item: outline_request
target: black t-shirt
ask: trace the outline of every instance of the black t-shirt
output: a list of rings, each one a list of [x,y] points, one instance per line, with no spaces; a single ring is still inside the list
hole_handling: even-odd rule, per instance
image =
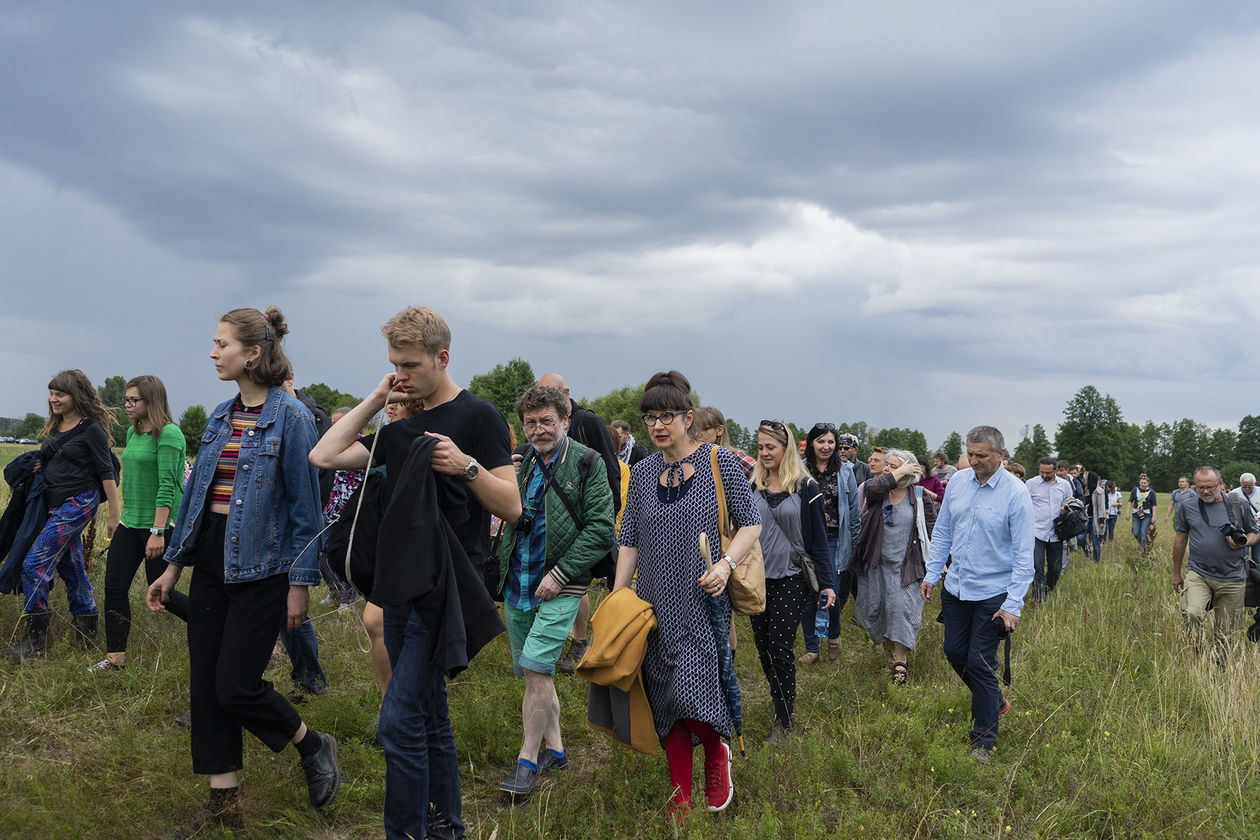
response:
[[[429,431],[446,435],[466,454],[476,459],[481,470],[489,470],[512,464],[508,423],[491,403],[462,389],[454,399],[414,416],[387,425],[374,435],[367,435],[358,441],[371,451],[374,438],[380,435],[374,455],[374,464],[386,464],[385,499],[391,495],[397,476],[390,464],[403,465],[414,439]],[[489,514],[470,490],[468,497],[469,518],[455,528],[461,545],[476,567],[480,569],[487,552],[490,525]],[[437,492],[443,492],[439,482]]]
[[[82,419],[83,429],[78,431],[52,432],[41,449],[41,460],[46,484],[45,499],[49,510],[58,507],[71,497],[98,487],[101,482],[115,479],[109,441],[103,427],[96,420]],[[56,454],[49,459],[50,444],[71,433],[75,436],[66,442]]]

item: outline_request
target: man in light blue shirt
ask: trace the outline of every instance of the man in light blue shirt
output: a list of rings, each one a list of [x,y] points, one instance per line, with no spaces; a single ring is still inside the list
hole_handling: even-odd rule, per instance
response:
[[[1033,591],[1034,603],[1040,603],[1047,591],[1053,591],[1059,578],[1060,562],[1063,552],[1063,544],[1056,534],[1054,528],[1054,519],[1061,514],[1064,502],[1073,497],[1073,487],[1070,482],[1056,475],[1056,459],[1048,456],[1040,459],[1038,463],[1039,476],[1026,481],[1026,486],[1031,497],[1034,519],[1034,578]]]
[[[991,760],[1000,715],[1010,708],[999,687],[996,671],[999,621],[1005,635],[1017,627],[1024,597],[1033,578],[1034,520],[1032,502],[1025,484],[1000,466],[1004,451],[1004,437],[995,427],[977,426],[967,433],[967,457],[972,468],[958,472],[947,487],[932,536],[921,593],[925,602],[931,599],[934,584],[942,577],[946,559],[952,557],[941,598],[944,623],[944,652],[952,667],[972,692],[972,756],[985,764]]]

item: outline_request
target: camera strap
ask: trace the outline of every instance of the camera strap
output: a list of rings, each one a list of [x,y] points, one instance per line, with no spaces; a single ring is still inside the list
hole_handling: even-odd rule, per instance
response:
[[[544,488],[544,496],[547,489],[553,489],[560,499],[574,523],[580,530],[584,525],[584,520],[579,517],[560,484],[555,479],[555,475],[550,469],[541,455],[537,455],[535,460],[543,473],[546,484]],[[565,446],[567,455],[568,443],[566,439]]]
[[[1228,521],[1231,526],[1238,527],[1232,508],[1232,504],[1227,497],[1222,497],[1222,501],[1226,509]],[[1205,526],[1211,525],[1207,512],[1206,506],[1202,498],[1198,496],[1197,500],[1202,520]],[[1244,527],[1242,530],[1247,531]]]

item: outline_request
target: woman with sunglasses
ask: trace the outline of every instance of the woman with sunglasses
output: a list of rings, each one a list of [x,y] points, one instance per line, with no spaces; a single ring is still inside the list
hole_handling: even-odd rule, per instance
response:
[[[710,444],[697,442],[689,432],[694,420],[689,382],[680,372],[656,373],[648,382],[639,404],[644,423],[658,451],[633,466],[618,539],[619,551],[614,590],[629,586],[637,573],[637,596],[651,605],[659,627],[649,637],[641,671],[657,734],[663,745],[674,793],[669,810],[682,820],[692,806],[693,740],[704,746],[706,809],[722,811],[733,799],[729,747],[722,739],[730,739],[735,723],[720,674],[734,672],[727,638],[731,612],[725,590],[728,577],[753,546],[761,526],[742,467],[732,452],[718,448],[716,458],[728,509],[737,529],[725,555],[708,567],[700,552],[698,536],[703,531],[714,554],[720,552],[721,534]],[[724,621],[712,621],[715,608],[725,614]]]
[[[789,733],[796,692],[796,679],[793,646],[797,625],[807,605],[828,609],[836,602],[834,563],[828,550],[822,492],[817,482],[808,475],[801,460],[791,430],[778,420],[763,420],[757,430],[758,458],[751,481],[755,504],[763,524],[760,535],[766,578],[766,608],[762,614],[750,617],[754,639],[773,700],[775,721],[769,742],[773,744],[784,741]],[[805,578],[812,568],[819,591],[816,597]]]
[[[884,473],[874,477],[865,484],[866,510],[851,564],[858,575],[858,591],[854,612],[856,619],[868,632],[873,643],[883,646],[889,657],[893,681],[902,685],[908,678],[908,654],[915,646],[921,621],[923,602],[918,586],[924,577],[927,548],[920,539],[917,523],[921,514],[929,537],[936,519],[931,500],[911,486],[920,476],[920,464],[912,453],[902,450],[890,450],[885,454]]]
[[[163,556],[172,525],[183,496],[186,441],[180,427],[173,422],[164,385],[157,376],[141,375],[126,382],[123,407],[132,425],[127,429],[126,446],[122,455],[122,520],[109,544],[105,574],[105,616],[106,658],[90,668],[94,671],[116,671],[124,669],[131,624],[131,608],[128,593],[137,570],[143,562],[147,583],[151,584],[167,569]],[[182,620],[187,621],[187,595],[174,590],[166,604],[167,611]]]
[[[802,626],[806,651],[798,661],[803,664],[813,663],[819,656],[818,628],[822,616],[826,615],[829,661],[836,661],[839,657],[841,628],[840,613],[852,590],[853,575],[848,571],[849,556],[858,536],[860,527],[857,486],[852,464],[841,458],[837,448],[837,436],[834,423],[821,422],[814,425],[806,438],[805,466],[822,491],[828,555],[836,574],[836,593],[834,603],[824,610],[808,599],[802,621]]]

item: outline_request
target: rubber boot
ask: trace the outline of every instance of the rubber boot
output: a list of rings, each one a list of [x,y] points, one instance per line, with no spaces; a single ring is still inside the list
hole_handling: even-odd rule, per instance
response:
[[[23,660],[32,656],[43,656],[49,647],[48,634],[51,618],[51,611],[25,613],[26,630],[18,643],[7,651],[8,655],[19,660]]]
[[[72,615],[71,620],[75,633],[72,644],[84,650],[94,648],[98,627],[98,614]]]

